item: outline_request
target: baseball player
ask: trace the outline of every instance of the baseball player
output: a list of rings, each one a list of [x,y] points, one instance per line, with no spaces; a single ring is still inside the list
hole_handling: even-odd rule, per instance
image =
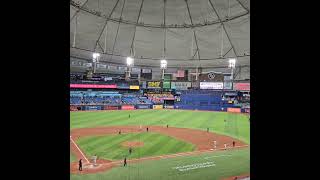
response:
[[[225,142],[224,147],[226,151],[227,149],[227,144]]]
[[[217,143],[217,141],[213,141],[214,148],[216,149]]]
[[[168,123],[166,127],[168,128]]]
[[[97,159],[97,155],[96,154],[92,157],[93,165],[96,166],[97,164],[96,163]]]
[[[148,133],[148,126],[146,129]]]
[[[127,161],[125,156],[124,161],[124,166],[128,165],[127,164]]]
[[[79,171],[82,171],[82,159],[80,159],[79,162]]]
[[[234,148],[235,147],[235,143],[237,142],[233,141],[232,143]]]
[[[119,135],[121,135],[121,130],[119,130]]]
[[[129,150],[129,154],[133,153],[132,152],[132,147],[130,147]]]

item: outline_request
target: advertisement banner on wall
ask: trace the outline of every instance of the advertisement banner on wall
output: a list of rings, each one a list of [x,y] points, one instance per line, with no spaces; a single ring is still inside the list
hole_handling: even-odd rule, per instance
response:
[[[222,89],[224,88],[223,84],[225,83],[222,82],[200,82],[200,89]]]
[[[134,89],[139,90],[140,88],[141,87],[137,86],[130,85],[130,89]]]
[[[101,110],[101,106],[86,106],[85,109],[87,110],[91,110],[89,111],[94,110]]]
[[[227,108],[227,112],[241,113],[241,108]]]
[[[234,83],[234,88],[235,90],[244,91],[250,91],[250,83]]]
[[[115,84],[106,85],[96,84],[70,84],[70,88],[117,88],[117,85]]]
[[[104,106],[104,110],[118,110],[119,109],[118,106]]]
[[[171,88],[171,84],[170,81],[164,81],[163,84],[163,88],[166,89],[170,89]]]
[[[135,109],[133,105],[122,105],[121,108],[123,110],[134,110]]]
[[[153,105],[153,109],[163,109],[163,105]]]
[[[156,89],[161,88],[161,82],[159,81],[148,81],[147,84],[147,88],[150,89]]]
[[[168,109],[174,109],[174,105],[165,105],[165,107],[163,108]]]
[[[137,105],[137,107],[136,105],[137,109],[150,109],[150,106],[148,105]]]
[[[171,86],[174,87],[175,87],[176,90],[186,90],[191,87],[191,82],[171,82]]]

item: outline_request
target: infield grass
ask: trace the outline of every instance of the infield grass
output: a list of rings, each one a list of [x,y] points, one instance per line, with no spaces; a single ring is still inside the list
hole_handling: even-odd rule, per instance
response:
[[[193,144],[182,141],[169,136],[164,135],[156,133],[149,133],[146,132],[142,133],[135,133],[116,135],[95,136],[87,137],[83,137],[76,141],[80,147],[87,155],[91,156],[96,155],[101,158],[111,160],[122,160],[125,156],[129,159],[151,156],[156,156],[168,154],[173,154],[183,152],[188,152],[192,151],[196,148]],[[142,146],[133,148],[132,154],[129,154],[128,147],[124,147],[121,143],[128,142],[142,142],[145,144]]]

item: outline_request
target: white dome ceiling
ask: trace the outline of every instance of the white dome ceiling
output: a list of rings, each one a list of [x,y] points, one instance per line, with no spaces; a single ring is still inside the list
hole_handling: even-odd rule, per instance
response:
[[[93,51],[101,54],[100,62],[105,62],[125,64],[126,57],[130,56],[131,48],[134,53],[135,65],[142,65],[159,66],[163,55],[168,61],[168,66],[173,67],[177,66],[181,67],[186,66],[191,67],[200,66],[204,67],[227,66],[229,57],[237,57],[237,65],[250,65],[250,15],[249,0],[72,0],[70,4],[70,56],[91,59]]]

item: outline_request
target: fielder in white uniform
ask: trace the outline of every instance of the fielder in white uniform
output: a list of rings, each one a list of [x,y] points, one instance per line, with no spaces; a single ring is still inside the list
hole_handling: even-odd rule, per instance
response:
[[[97,162],[97,155],[95,155],[92,157],[93,165],[96,166],[97,165],[96,160]]]
[[[217,142],[216,141],[213,141],[214,147],[216,150]]]
[[[225,142],[224,147],[226,151],[227,149],[227,144]]]

